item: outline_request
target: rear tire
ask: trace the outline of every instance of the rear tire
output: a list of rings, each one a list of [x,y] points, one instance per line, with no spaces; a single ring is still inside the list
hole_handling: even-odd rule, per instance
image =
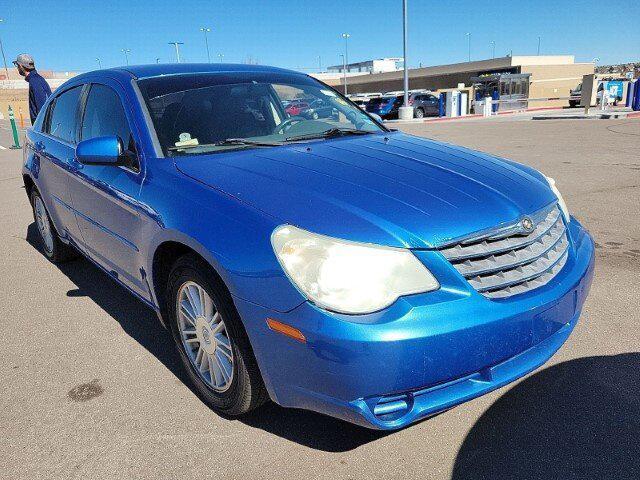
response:
[[[64,243],[60,238],[51,220],[43,200],[38,191],[34,188],[31,194],[31,204],[35,222],[37,227],[39,240],[44,254],[52,263],[62,263],[77,257],[77,253],[71,246]]]
[[[422,108],[418,108],[416,109],[415,110],[415,118],[424,118],[425,114],[424,110]]]
[[[200,394],[202,399],[213,409],[229,416],[242,415],[258,407],[267,400],[268,396],[251,347],[239,315],[228,292],[211,267],[194,254],[188,254],[178,259],[170,272],[166,292],[165,302],[170,328],[182,362],[192,383]],[[199,292],[196,296],[188,292]]]

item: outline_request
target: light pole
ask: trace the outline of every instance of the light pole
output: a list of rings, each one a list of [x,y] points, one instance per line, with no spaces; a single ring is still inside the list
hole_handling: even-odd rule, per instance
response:
[[[537,55],[540,56],[541,42],[541,36],[538,36],[538,42],[537,51]]]
[[[220,53],[218,55],[220,63],[222,63],[223,62],[224,54]]]
[[[348,40],[351,35],[348,33],[342,33],[341,35],[343,39],[344,37],[345,42],[345,46],[344,61],[343,65],[344,67],[343,71],[344,79],[344,91],[345,97],[347,94],[347,74],[346,67],[348,63]]]
[[[466,34],[468,41],[468,62],[471,62],[471,33],[466,33]]]
[[[212,31],[211,30],[211,29],[207,27],[202,27],[201,26],[200,31],[204,33],[207,56],[208,63],[211,63],[208,39],[207,33]]]
[[[96,58],[97,64],[98,62],[99,69],[102,69],[102,67],[100,58]]]
[[[345,56],[344,54],[340,54],[338,55],[342,58],[343,68],[343,73],[344,93],[346,97],[347,92],[346,73],[346,61]]]
[[[177,63],[180,63],[180,58],[179,45],[183,45],[185,43],[181,42],[173,41],[175,42],[168,42],[169,45],[174,45],[176,54]]]
[[[496,43],[495,41],[491,41],[490,43],[492,46],[492,59],[495,59],[495,49]]]
[[[126,64],[128,67],[129,63],[129,60],[128,55],[131,51],[131,50],[127,48],[124,48],[120,50],[122,51],[120,52],[124,53],[125,57]]]
[[[160,63],[160,59],[161,58],[157,57],[156,57],[155,61],[156,59],[156,64],[159,64]]]
[[[4,67],[6,74],[6,79],[9,80],[9,72],[7,66],[5,54],[1,38],[0,41],[0,50],[2,55],[4,66]],[[0,19],[0,23],[4,23],[4,19]]]
[[[322,71],[321,56],[316,57],[318,58],[318,66],[319,72],[323,72]]]
[[[414,114],[413,108],[409,104],[409,88],[408,65],[408,11],[407,0],[403,0],[402,6],[403,10],[403,82],[404,94],[403,105],[399,110],[399,119],[405,120],[413,118]]]

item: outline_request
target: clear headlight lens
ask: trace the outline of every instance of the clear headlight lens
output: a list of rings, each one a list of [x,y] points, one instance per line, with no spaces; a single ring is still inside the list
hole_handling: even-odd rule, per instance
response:
[[[570,214],[567,205],[557,187],[554,179],[550,177],[545,177],[548,182],[550,187],[558,199],[558,203],[561,209],[566,222],[569,223],[570,221]]]
[[[271,241],[276,255],[287,275],[309,300],[321,307],[336,312],[352,314],[370,313],[389,306],[401,296],[439,289],[439,284],[426,267],[408,250],[347,241],[316,234],[288,225],[282,225],[274,230]]]

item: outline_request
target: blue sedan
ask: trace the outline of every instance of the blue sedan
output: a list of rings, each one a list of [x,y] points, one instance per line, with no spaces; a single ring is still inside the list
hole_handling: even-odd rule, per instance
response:
[[[229,416],[243,415],[269,399],[283,406],[310,409],[371,428],[395,429],[445,410],[511,382],[545,363],[565,341],[577,322],[592,280],[595,245],[586,230],[571,216],[554,181],[531,168],[482,153],[389,130],[333,89],[306,75],[281,69],[248,65],[175,64],[119,68],[79,74],[55,91],[28,132],[24,150],[23,176],[45,255],[55,263],[83,254],[153,310],[171,334],[190,380],[210,407]],[[324,103],[335,113],[329,119],[287,115],[282,105],[301,98]]]

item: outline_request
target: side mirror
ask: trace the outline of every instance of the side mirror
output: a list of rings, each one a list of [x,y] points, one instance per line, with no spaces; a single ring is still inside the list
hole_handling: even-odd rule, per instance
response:
[[[377,122],[382,123],[383,123],[383,119],[377,114],[373,113],[369,113],[370,116],[374,118]]]
[[[82,141],[76,146],[75,153],[77,161],[83,164],[90,165],[119,165],[123,164],[123,154],[124,150],[122,140],[117,136],[103,136]]]

